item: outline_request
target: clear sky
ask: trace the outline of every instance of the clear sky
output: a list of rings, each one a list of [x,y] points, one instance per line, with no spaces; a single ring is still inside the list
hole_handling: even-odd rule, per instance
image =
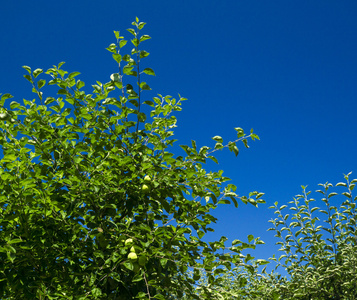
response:
[[[219,153],[220,166],[208,165],[212,169],[223,169],[238,187],[238,193],[242,195],[254,190],[265,192],[266,205],[256,208],[242,204],[236,209],[232,206],[222,206],[213,213],[219,220],[215,227],[216,232],[207,237],[212,240],[224,235],[231,239],[245,239],[248,234],[261,237],[266,243],[255,252],[257,258],[267,258],[275,252],[273,233],[265,231],[270,227],[268,221],[275,215],[267,208],[274,202],[285,203],[301,192],[300,185],[307,185],[314,191],[319,183],[343,181],[343,173],[353,171],[352,178],[357,178],[356,148],[357,144],[356,120],[357,104],[357,4],[356,0],[292,1],[281,0],[267,1],[249,0],[214,1],[210,0],[200,1],[121,1],[101,0],[21,1],[3,1],[0,5],[0,93],[12,93],[18,102],[23,98],[32,99],[31,87],[22,76],[25,72],[21,66],[46,69],[65,60],[64,70],[81,72],[80,78],[89,86],[97,81],[108,82],[110,74],[116,72],[116,65],[105,48],[115,41],[113,30],[124,31],[137,16],[147,24],[143,32],[153,37],[142,45],[150,54],[145,63],[156,71],[156,77],[146,78],[155,93],[175,95],[179,93],[188,99],[178,117],[176,136],[180,144],[189,144],[192,138],[200,146],[214,146],[211,136],[221,135],[226,141],[236,139],[235,127],[242,127],[248,132],[252,127],[262,140],[251,144],[248,150],[242,148],[238,158],[228,151]]]

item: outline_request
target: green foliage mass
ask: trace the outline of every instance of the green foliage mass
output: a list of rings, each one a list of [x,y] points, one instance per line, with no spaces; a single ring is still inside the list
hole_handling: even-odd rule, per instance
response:
[[[185,297],[192,299],[213,299],[221,280],[218,274],[235,265],[244,265],[251,258],[241,254],[242,250],[263,242],[250,236],[248,243],[236,240],[230,248],[225,246],[225,236],[215,242],[205,243],[202,238],[216,220],[210,212],[218,205],[232,203],[238,207],[238,200],[255,205],[263,202],[261,193],[255,192],[239,197],[233,184],[227,184],[228,178],[223,176],[223,171],[209,172],[202,167],[208,159],[217,162],[214,153],[224,147],[238,155],[238,141],[248,148],[247,139],[259,139],[252,131],[248,134],[238,127],[236,140],[225,144],[220,136],[214,136],[214,146],[197,148],[196,143],[181,146],[185,154],[177,157],[169,151],[174,143],[175,112],[180,111],[184,98],[158,95],[151,100],[142,101],[144,92],[151,89],[142,78],[156,73],[150,68],[142,68],[142,61],[150,54],[141,48],[143,42],[151,37],[140,34],[145,24],[137,19],[128,30],[133,48],[128,54],[121,53],[128,41],[115,30],[116,42],[107,48],[118,67],[118,72],[111,75],[108,83],[95,82],[91,93],[87,93],[79,72],[68,72],[62,69],[63,62],[45,71],[24,66],[27,73],[24,77],[30,82],[35,99],[8,103],[12,96],[4,93],[0,102],[0,144],[2,153],[0,163],[0,299],[179,299]],[[207,284],[197,296],[196,287],[200,279],[200,270],[207,272]],[[50,96],[47,88],[52,94],[55,86],[57,94]],[[188,269],[195,275],[190,277]]]
[[[274,226],[268,230],[276,231],[275,237],[279,239],[277,243],[283,253],[279,258],[272,257],[270,262],[276,262],[277,269],[269,274],[264,269],[259,273],[259,260],[244,268],[236,268],[221,274],[220,293],[215,295],[213,299],[256,299],[277,300],[294,299],[309,300],[343,299],[348,300],[357,299],[357,256],[356,231],[357,211],[356,207],[357,197],[352,195],[357,179],[349,180],[350,173],[345,176],[345,182],[340,182],[335,185],[346,189],[341,192],[342,200],[337,200],[338,193],[330,190],[334,187],[331,183],[320,184],[320,189],[316,191],[322,196],[318,207],[312,204],[317,200],[309,197],[310,193],[303,185],[303,193],[297,196],[287,205],[278,206],[277,202],[271,208],[275,210],[276,218],[270,221]],[[202,286],[207,283],[207,276],[203,271],[201,282]],[[281,269],[282,267],[289,276],[283,276],[275,271]],[[290,213],[285,213],[286,209],[290,209]],[[196,293],[201,293],[199,288]]]
[[[309,197],[311,192],[306,192],[306,187],[303,186],[303,195],[298,195],[288,205],[279,206],[276,202],[273,208],[278,217],[270,221],[274,226],[269,230],[274,230],[280,240],[277,244],[281,246],[280,251],[284,252],[277,261],[279,266],[283,266],[291,278],[287,282],[286,278],[277,285],[273,292],[280,295],[280,299],[357,299],[357,240],[356,231],[357,211],[356,207],[357,197],[352,195],[357,179],[349,180],[350,173],[345,176],[345,182],[340,182],[335,185],[346,189],[341,194],[345,199],[338,203],[336,197],[339,193],[329,190],[334,186],[330,183],[320,184],[320,189],[315,191],[321,195],[321,202],[318,207],[311,205],[317,200]],[[289,207],[291,214],[282,212]]]

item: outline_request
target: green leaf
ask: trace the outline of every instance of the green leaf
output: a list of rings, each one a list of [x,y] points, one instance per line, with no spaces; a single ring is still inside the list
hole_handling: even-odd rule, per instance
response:
[[[311,213],[312,213],[317,210],[319,210],[319,208],[317,207],[315,207],[311,209]]]
[[[139,102],[137,100],[133,99],[134,100],[130,100],[128,101],[136,107],[139,107]]]
[[[260,140],[259,136],[256,134],[251,133],[253,134],[250,135],[253,141],[256,140],[254,139]]]
[[[11,94],[7,93],[1,96],[1,102],[3,102],[8,99],[13,98],[13,96]]]
[[[258,199],[262,197],[265,193],[259,193],[256,195],[256,199]]]
[[[199,230],[197,232],[199,239],[203,239],[202,238],[205,234],[203,231]]]
[[[80,72],[73,72],[69,74],[68,77],[70,79],[71,79],[81,74]]]
[[[156,76],[154,71],[150,68],[145,68],[143,71],[143,73],[150,75]]]
[[[239,244],[240,244],[243,242],[237,239],[235,239],[234,241],[233,239],[232,246]]]
[[[231,141],[228,145],[229,150],[233,152],[234,152],[234,153],[236,157],[239,153],[239,150],[236,145],[236,144],[232,142]]]
[[[16,253],[16,249],[8,244],[7,243],[4,247],[8,252],[9,253]]]
[[[123,56],[122,59],[124,61],[128,62],[132,60],[130,55],[128,54],[127,54]]]
[[[37,69],[33,71],[33,74],[34,78],[35,78],[43,72],[43,70],[41,69]]]
[[[108,48],[105,49],[112,53],[116,53],[116,45],[115,44],[111,44],[111,46],[110,44]]]
[[[243,139],[242,141],[243,141],[245,147],[248,148],[249,148],[249,147],[247,139]]]
[[[144,29],[142,28],[147,24],[143,22],[140,22],[138,25],[138,30]],[[137,22],[139,22],[138,20]]]
[[[258,265],[265,265],[271,263],[269,261],[262,259],[257,259],[256,261]]]
[[[121,40],[119,43],[119,47],[121,48],[125,46],[127,43],[127,41],[125,40]]]
[[[132,66],[126,65],[128,66],[124,66],[123,71],[123,73],[127,75],[131,75],[133,68]]]
[[[1,160],[3,162],[11,162],[15,161],[17,157],[15,155],[11,154],[8,154],[4,156]]]
[[[126,30],[129,32],[134,36],[136,36],[136,33],[134,29],[130,28]]]
[[[14,109],[20,106],[20,104],[18,102],[14,101],[13,100],[10,104],[10,108],[13,109]]]
[[[69,94],[67,90],[65,89],[59,89],[57,92],[57,94],[62,95],[68,95]]]
[[[143,277],[141,274],[136,274],[132,280],[132,282],[139,282],[145,279]]]
[[[130,261],[125,261],[124,263],[123,261],[123,265],[129,270],[132,271],[134,268],[134,266],[132,262]]]
[[[76,157],[73,157],[74,162],[78,164],[79,163],[83,160],[83,158],[79,156],[74,156]]]
[[[18,238],[14,238],[16,239],[13,239],[7,242],[10,244],[12,244],[24,242],[24,241]]]
[[[223,199],[219,201],[218,204],[231,204],[230,200],[224,199]]]
[[[238,203],[236,199],[237,198],[231,197],[231,199],[235,207],[238,208]]]
[[[220,136],[214,136],[212,139],[217,142],[219,143],[223,143],[223,138]]]
[[[140,88],[143,90],[151,90],[150,86],[145,82],[143,82],[140,84]]]
[[[218,164],[218,161],[216,157],[212,156],[208,156],[208,158],[209,158],[217,164]]]
[[[161,266],[164,267],[166,266],[168,260],[164,258],[161,258],[160,261]]]
[[[42,79],[37,82],[38,88],[39,89],[40,89],[46,84],[46,80]]]
[[[146,40],[147,40],[152,38],[148,35],[142,35],[140,38],[140,43]]]
[[[122,56],[119,54],[113,54],[112,56],[114,60],[118,63],[120,63],[122,60]]]
[[[135,38],[131,40],[132,44],[136,47],[138,47],[140,42],[139,41],[137,38]]]
[[[153,101],[152,101],[146,100],[148,101],[144,101],[143,104],[146,104],[153,107],[155,106]]]
[[[111,75],[110,78],[112,81],[117,82],[121,82],[121,78],[119,74],[117,73],[115,73]]]
[[[12,264],[14,262],[15,258],[16,257],[14,253],[8,252],[7,253],[7,257],[10,261]]]
[[[85,86],[85,83],[83,81],[79,80],[78,80],[76,84],[76,87],[78,90]]]
[[[101,289],[97,288],[93,288],[91,291],[91,292],[94,297],[98,297],[102,295],[102,293]]]
[[[149,53],[143,50],[141,50],[140,53],[140,58],[143,58],[149,56]]]
[[[23,66],[21,67],[28,71],[29,74],[31,74],[31,68],[28,66]]]
[[[235,127],[237,128],[233,128],[237,131],[237,135],[239,139],[240,138],[244,136],[245,134],[243,129],[239,127]]]
[[[31,83],[33,83],[33,80],[31,76],[29,75],[23,75],[23,77],[29,81]]]
[[[206,154],[209,149],[210,151],[210,148],[206,146],[204,146],[200,148],[199,153],[201,155],[205,155]]]
[[[52,97],[47,97],[44,103],[46,104],[44,105],[47,105],[55,101],[56,101],[56,99]]]
[[[216,143],[214,149],[222,149],[223,147],[222,143]]]

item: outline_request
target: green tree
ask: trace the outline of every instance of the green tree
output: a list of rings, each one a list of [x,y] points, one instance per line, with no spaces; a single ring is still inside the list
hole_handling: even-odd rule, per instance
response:
[[[306,192],[306,187],[302,186],[304,194],[296,196],[293,201],[289,202],[290,206],[284,205],[279,208],[277,202],[273,207],[278,217],[270,222],[275,226],[269,230],[274,230],[281,246],[280,251],[286,252],[278,259],[278,266],[284,267],[289,275],[290,279],[278,285],[275,290],[283,297],[279,299],[357,299],[357,259],[356,228],[357,214],[356,205],[357,197],[352,194],[357,179],[349,180],[350,173],[345,176],[345,182],[340,182],[335,185],[346,189],[341,194],[345,199],[339,204],[335,204],[338,193],[330,190],[334,186],[330,183],[320,184],[321,189],[316,191],[322,195],[321,201],[324,207],[311,206],[317,200],[309,197],[311,192]],[[283,214],[283,210],[289,207],[291,214]],[[323,219],[322,223],[319,218]]]
[[[210,212],[220,204],[234,203],[238,207],[237,199],[255,205],[262,202],[262,193],[254,192],[238,198],[234,184],[227,184],[228,178],[223,176],[223,171],[209,172],[202,167],[208,159],[217,162],[213,152],[226,148],[238,155],[237,141],[248,147],[247,139],[259,139],[252,131],[248,134],[236,127],[237,139],[225,144],[220,136],[214,136],[215,146],[198,148],[193,140],[190,146],[181,146],[186,155],[176,156],[168,150],[174,145],[173,130],[177,121],[174,113],[181,110],[181,104],[186,98],[157,95],[152,101],[143,101],[143,93],[151,87],[141,79],[146,75],[156,75],[152,69],[142,67],[142,61],[150,54],[141,48],[142,43],[151,37],[140,34],[145,24],[136,18],[128,32],[132,35],[131,43],[133,47],[129,54],[121,53],[127,41],[115,30],[116,43],[107,48],[118,67],[118,72],[111,75],[108,83],[95,82],[92,93],[85,93],[85,83],[78,78],[79,72],[69,73],[62,69],[63,62],[45,71],[24,66],[28,74],[23,76],[29,81],[36,96],[35,100],[23,100],[23,104],[13,101],[8,105],[4,103],[13,96],[4,93],[0,102],[0,142],[2,153],[0,164],[0,266],[0,299],[179,299],[184,296],[190,299],[199,299],[194,286],[200,279],[200,269],[207,272],[207,286],[202,289],[201,298],[212,299],[220,280],[216,275],[236,264],[244,264],[243,250],[261,242],[250,236],[248,244],[235,240],[228,253],[225,246],[227,238],[223,237],[218,241],[207,243],[201,239],[216,221]],[[53,97],[47,95],[47,85],[57,87],[57,94]],[[194,275],[190,276],[186,270],[192,270]],[[44,75],[50,80],[39,79]]]
[[[275,210],[276,218],[270,221],[274,226],[268,230],[274,230],[278,239],[277,245],[281,246],[280,250],[284,253],[278,259],[274,256],[271,260],[276,262],[278,270],[284,269],[288,276],[284,276],[275,272],[268,273],[263,270],[260,274],[258,268],[253,264],[250,270],[233,274],[225,273],[224,286],[232,291],[238,291],[240,297],[234,298],[228,296],[224,299],[272,299],[276,300],[295,299],[307,300],[314,299],[318,300],[335,299],[357,299],[357,260],[356,229],[357,213],[356,206],[357,196],[353,196],[353,192],[357,179],[349,180],[350,173],[345,176],[345,182],[339,182],[335,186],[344,188],[342,200],[337,200],[338,193],[330,190],[334,187],[331,183],[320,184],[321,189],[317,190],[321,197],[320,207],[313,206],[315,199],[310,197],[311,192],[307,192],[303,185],[303,194],[297,196],[287,205],[278,206],[277,201],[271,208]],[[290,213],[283,212],[289,208]]]
[[[314,299],[318,300],[335,299],[357,299],[357,259],[356,228],[357,214],[356,205],[357,197],[352,195],[357,179],[349,180],[350,173],[345,176],[346,182],[340,182],[335,185],[346,189],[342,193],[342,201],[338,199],[337,191],[330,191],[334,186],[330,183],[320,184],[321,188],[317,192],[322,195],[320,204],[325,207],[312,206],[316,199],[310,197],[311,192],[307,192],[303,185],[303,194],[297,196],[287,205],[278,206],[277,201],[271,208],[275,210],[276,218],[270,221],[274,226],[268,230],[274,230],[279,241],[275,244],[280,245],[280,250],[284,253],[277,259],[274,254],[270,261],[276,263],[276,270],[268,274],[264,269],[260,272],[257,264],[251,264],[249,269],[234,273],[230,272],[224,274],[223,286],[239,295],[235,298],[228,295],[225,299],[258,299],[275,300],[296,299],[307,300]],[[284,269],[288,276],[283,276],[275,271]],[[290,209],[290,214],[282,211]]]

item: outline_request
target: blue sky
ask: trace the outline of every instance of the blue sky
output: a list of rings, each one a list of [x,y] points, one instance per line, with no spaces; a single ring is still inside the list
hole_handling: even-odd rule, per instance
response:
[[[221,135],[227,142],[237,137],[233,127],[242,127],[248,132],[252,127],[262,140],[251,144],[248,150],[241,145],[238,158],[228,151],[219,152],[219,166],[209,165],[212,169],[223,169],[238,187],[238,193],[242,195],[254,190],[264,192],[267,204],[256,208],[242,204],[236,209],[224,205],[213,213],[219,220],[215,227],[216,232],[207,237],[212,240],[224,235],[231,239],[245,239],[248,234],[261,237],[267,244],[256,251],[256,257],[267,258],[275,252],[273,233],[265,231],[270,227],[268,221],[275,215],[267,208],[274,202],[285,203],[301,192],[300,185],[307,185],[314,191],[319,183],[343,181],[343,173],[354,172],[351,177],[357,176],[356,146],[357,76],[357,1],[284,1],[139,1],[25,1],[2,2],[0,12],[0,93],[12,93],[18,101],[23,98],[32,99],[31,87],[23,77],[23,65],[46,69],[65,60],[64,70],[81,72],[80,78],[89,86],[97,81],[108,82],[110,74],[116,72],[116,65],[105,48],[115,41],[113,30],[124,31],[136,17],[147,23],[144,32],[153,38],[144,44],[150,54],[145,63],[156,71],[156,77],[146,78],[154,92],[175,96],[179,93],[188,99],[178,117],[176,136],[180,144],[189,144],[192,138],[200,146],[213,146],[212,136]]]

